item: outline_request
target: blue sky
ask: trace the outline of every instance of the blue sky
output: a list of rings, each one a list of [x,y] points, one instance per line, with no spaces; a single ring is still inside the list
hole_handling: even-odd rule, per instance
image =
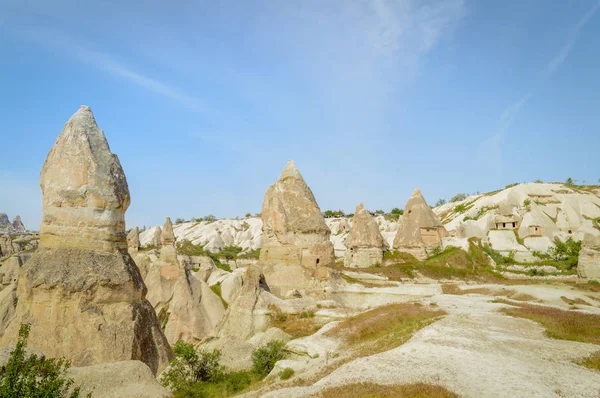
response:
[[[370,209],[402,207],[416,186],[431,203],[458,193],[494,190],[514,182],[573,178],[590,183],[600,179],[600,4],[599,0],[419,1],[314,0],[296,1],[158,1],[0,0],[0,212],[21,215],[27,227],[37,227],[41,218],[39,172],[47,154],[67,119],[83,104],[89,105],[125,170],[133,199],[127,215],[128,225],[160,224],[165,217],[239,216],[260,211],[265,190],[276,179],[287,160],[294,159],[322,207],[352,211],[360,200]]]

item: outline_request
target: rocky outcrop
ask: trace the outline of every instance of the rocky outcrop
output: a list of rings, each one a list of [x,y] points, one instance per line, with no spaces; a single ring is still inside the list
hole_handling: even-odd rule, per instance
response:
[[[0,213],[0,232],[8,233],[13,232],[13,227],[12,223],[10,223],[8,216],[4,213]]]
[[[19,215],[18,215],[13,219],[12,224],[12,226],[15,233],[22,233],[26,232],[26,229]]]
[[[233,301],[228,308],[223,318],[217,327],[217,335],[222,338],[230,338],[242,340],[246,340],[259,332],[265,331],[269,328],[270,322],[270,311],[268,308],[275,300],[271,293],[264,276],[259,268],[255,266],[249,266],[243,278],[243,286]]]
[[[326,224],[313,194],[293,162],[289,161],[285,167],[278,180],[266,190],[262,211],[262,243],[259,264],[273,293],[284,298],[289,291],[297,290],[304,294],[313,294],[320,291],[319,282],[327,279],[328,273],[327,267],[335,262],[333,246],[329,239],[330,231]]]
[[[417,187],[404,207],[404,212],[399,223],[399,227],[393,243],[393,248],[403,252],[410,253],[418,259],[425,259],[437,248],[442,249],[442,238],[448,234],[437,216],[426,202],[419,189]]]
[[[586,234],[582,242],[582,247],[579,254],[577,270],[579,277],[596,280],[600,280],[600,236],[590,234]]]
[[[139,229],[136,225],[136,227],[132,228],[128,234],[127,237],[128,249],[130,253],[134,253],[139,251],[140,245],[139,233]]]
[[[150,244],[156,247],[160,247],[161,245],[161,241],[162,231],[161,227],[157,227],[154,231],[154,232],[151,239]]]
[[[17,301],[14,317],[2,320],[0,344],[8,345],[16,341],[20,324],[28,322],[31,326],[29,346],[51,357],[66,357],[76,366],[86,366],[106,362],[134,359],[140,360],[148,365],[153,373],[162,370],[172,357],[172,352],[161,330],[152,306],[145,298],[147,291],[138,269],[127,251],[124,216],[130,201],[126,178],[116,155],[112,154],[102,131],[98,129],[90,108],[83,106],[69,120],[49,153],[41,173],[43,213],[39,248],[21,269],[16,288]]]
[[[25,252],[31,252],[37,249],[39,240],[34,235],[26,234],[22,234],[15,237],[7,234],[2,234],[0,237],[0,259],[6,258],[18,253]]]
[[[379,226],[373,216],[364,207],[363,203],[360,203],[356,209],[353,220],[352,228],[345,242],[346,250],[344,258],[344,266],[349,267],[368,267],[373,265],[382,263],[383,253],[387,248],[387,244],[380,231]]]
[[[91,393],[94,398],[172,398],[173,394],[158,383],[148,366],[142,362],[130,360],[112,363],[106,363],[85,367],[76,367],[68,369],[67,373],[67,377],[72,378],[74,382],[72,388],[73,389],[77,387],[81,388],[81,396]]]
[[[199,262],[190,257],[182,257],[182,262],[178,259],[171,220],[167,218],[162,229],[160,254],[154,262],[149,256],[144,257],[136,256],[138,263],[144,263],[147,271],[145,281],[149,290],[148,299],[154,308],[163,327],[165,335],[170,343],[174,343],[179,340],[195,342],[214,334],[215,329],[225,310],[223,303],[204,280],[193,273],[190,267]],[[212,269],[216,268],[210,258]]]

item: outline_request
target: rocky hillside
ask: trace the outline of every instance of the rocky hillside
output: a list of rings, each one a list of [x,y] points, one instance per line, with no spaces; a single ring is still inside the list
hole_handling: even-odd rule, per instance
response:
[[[600,235],[600,189],[596,187],[578,187],[556,183],[530,183],[516,185],[497,191],[469,197],[461,201],[450,203],[434,208],[434,212],[440,217],[450,236],[444,239],[444,246],[468,247],[468,238],[478,238],[490,244],[492,248],[504,254],[514,254],[518,261],[530,261],[534,259],[533,251],[544,253],[554,246],[554,239],[567,240],[570,236],[575,240],[582,240],[585,234]],[[262,223],[260,218],[252,217],[240,220],[226,219],[209,222],[185,222],[174,226],[174,232],[177,239],[205,245],[205,249],[216,252],[227,246],[240,246],[246,251],[260,248]],[[352,224],[352,218],[346,217],[326,218],[327,224],[331,230],[331,239],[334,245],[336,256],[343,256],[346,249],[344,243]],[[375,217],[383,236],[391,247],[399,224],[392,217],[379,215]],[[140,240],[142,247],[149,244],[158,225],[140,233]]]
[[[22,233],[26,232],[25,227],[22,222],[20,216],[17,215],[11,223],[6,213],[0,213],[0,233]]]

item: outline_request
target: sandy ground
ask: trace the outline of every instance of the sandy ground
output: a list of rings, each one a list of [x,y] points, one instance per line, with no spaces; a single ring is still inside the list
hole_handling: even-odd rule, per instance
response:
[[[600,393],[600,373],[577,365],[574,361],[600,350],[596,345],[552,339],[545,336],[543,327],[534,322],[501,314],[497,311],[507,305],[490,302],[498,297],[474,294],[460,296],[440,294],[419,299],[425,304],[433,302],[449,313],[445,318],[421,330],[402,346],[386,352],[354,360],[342,366],[311,386],[280,389],[261,395],[274,398],[297,397],[312,397],[325,387],[361,382],[371,382],[381,384],[402,384],[420,382],[439,384],[464,397],[598,397]],[[536,285],[506,286],[484,285],[490,288],[507,288],[532,295],[546,304],[568,309],[569,305],[560,299],[561,295],[572,299],[581,298],[594,306],[577,305],[581,311],[599,313],[597,294],[577,291],[567,286]]]

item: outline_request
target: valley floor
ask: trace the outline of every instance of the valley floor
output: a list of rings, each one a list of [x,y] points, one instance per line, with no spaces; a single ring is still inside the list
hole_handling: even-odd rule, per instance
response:
[[[417,383],[439,385],[463,397],[598,397],[600,390],[600,372],[578,365],[579,361],[600,350],[599,345],[550,338],[540,324],[530,320],[507,315],[501,309],[514,307],[525,302],[509,299],[502,289],[514,291],[532,302],[526,304],[549,306],[571,312],[600,314],[600,297],[598,293],[579,290],[567,285],[470,285],[463,288],[480,290],[485,294],[475,293],[459,294],[441,294],[442,289],[429,287],[427,297],[423,297],[423,290],[412,284],[404,284],[386,291],[395,290],[399,297],[448,312],[444,318],[420,330],[406,343],[394,349],[377,354],[351,360],[308,386],[289,387],[298,383],[297,379],[266,386],[262,390],[246,393],[244,397],[308,397],[319,396],[329,388],[360,383],[373,383],[381,385],[403,385]],[[318,374],[314,368],[297,374],[297,378]]]

